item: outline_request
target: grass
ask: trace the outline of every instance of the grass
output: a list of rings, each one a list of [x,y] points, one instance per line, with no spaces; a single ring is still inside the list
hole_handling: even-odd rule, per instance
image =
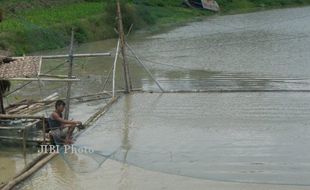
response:
[[[253,11],[269,9],[290,7],[299,6],[309,5],[310,4],[310,0],[217,0],[217,2],[221,5],[221,9],[222,13],[236,13],[249,12]]]
[[[31,9],[10,17],[0,24],[0,29],[1,33],[0,38],[0,46],[3,49],[8,49],[18,54],[22,54],[37,50],[59,48],[57,47],[62,47],[68,43],[69,36],[71,28],[74,27],[76,30],[77,39],[79,42],[83,42],[89,39],[96,39],[89,31],[89,27],[102,27],[103,23],[99,21],[105,9],[105,3],[99,2],[87,3],[89,2],[82,2],[58,7],[54,7],[46,9]],[[102,35],[98,36],[102,38]]]
[[[52,49],[63,47],[69,43],[71,28],[75,28],[76,38],[79,43],[116,37],[114,30],[115,24],[115,6],[111,0],[31,0],[12,0],[10,1],[0,0],[0,5],[6,12],[5,19],[0,25],[0,49],[8,50],[19,55],[39,50]],[[188,9],[182,6],[182,0],[126,0],[127,4],[122,7],[125,20],[125,27],[127,30],[133,22],[135,29],[142,29],[146,28],[151,29],[161,28],[186,22],[198,17],[211,15],[214,14],[203,10]],[[236,13],[254,11],[262,9],[306,5],[310,4],[310,0],[216,0],[220,5],[223,14]]]

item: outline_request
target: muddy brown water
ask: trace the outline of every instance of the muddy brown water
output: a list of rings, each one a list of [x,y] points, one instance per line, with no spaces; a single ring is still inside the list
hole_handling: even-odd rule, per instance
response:
[[[261,90],[262,92],[162,94],[137,93],[122,97],[108,113],[78,139],[77,145],[91,147],[105,156],[115,152],[110,159],[147,170],[202,179],[236,182],[308,186],[310,176],[309,131],[309,93],[301,92],[263,92],[264,90],[309,90],[310,56],[310,7],[305,7],[236,15],[210,17],[200,22],[191,23],[164,33],[143,37],[135,36],[130,38],[130,43],[166,90]],[[112,177],[103,171],[90,178],[84,178],[85,174],[74,172],[62,158],[58,157],[19,187],[23,189],[39,189],[45,185],[51,185],[49,189],[83,189],[87,184],[104,185],[103,180]],[[112,58],[88,58],[76,60],[75,73],[83,81],[75,84],[74,94],[78,95],[86,92],[96,92],[102,88],[111,65]],[[131,70],[134,86],[146,90],[158,91],[155,84],[131,57]],[[76,50],[80,52],[91,52],[110,51],[115,45],[115,40],[108,40],[80,45]],[[44,83],[46,95],[52,92],[57,91],[63,94],[65,90],[65,85]],[[37,87],[33,85],[23,92],[25,96],[34,96],[33,92]],[[123,86],[121,71],[119,68],[117,84],[120,90]],[[47,70],[57,63],[49,61],[44,65]],[[50,54],[64,52],[66,48],[55,51],[42,53]],[[122,179],[130,179],[132,176],[122,172]],[[110,162],[104,162],[99,169]],[[13,153],[9,161],[16,157]],[[61,68],[61,72],[65,73],[65,68]],[[16,163],[9,164],[15,167]]]

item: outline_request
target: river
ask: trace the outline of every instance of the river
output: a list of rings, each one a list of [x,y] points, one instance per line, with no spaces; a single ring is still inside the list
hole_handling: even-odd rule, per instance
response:
[[[269,189],[277,189],[277,185],[287,185],[287,189],[308,188],[310,175],[310,136],[309,121],[310,107],[309,103],[310,49],[310,7],[304,7],[225,16],[213,16],[198,22],[190,23],[166,32],[142,37],[137,34],[130,38],[129,42],[165,90],[208,90],[213,92],[205,93],[136,93],[124,96],[98,122],[79,137],[76,145],[94,148],[98,154],[89,156],[88,160],[98,160],[97,170],[85,172],[75,171],[72,165],[75,161],[59,156],[18,187],[22,189],[63,189],[100,189],[105,186],[109,189],[156,189],[165,188],[170,189],[202,188],[211,184],[235,182],[230,186],[248,184],[269,184]],[[75,85],[75,94],[86,92],[95,92],[103,86],[113,58],[89,58],[76,61],[75,72],[83,81]],[[155,84],[129,53],[134,88],[142,88],[147,91],[160,92]],[[107,51],[115,47],[115,39],[84,44],[78,47],[78,52]],[[120,68],[117,83],[120,89],[123,85]],[[54,90],[55,86],[46,85],[46,95]],[[62,49],[56,51],[44,52],[49,54],[66,51]],[[64,94],[64,86],[56,90]],[[31,87],[28,87],[28,96],[31,96]]]

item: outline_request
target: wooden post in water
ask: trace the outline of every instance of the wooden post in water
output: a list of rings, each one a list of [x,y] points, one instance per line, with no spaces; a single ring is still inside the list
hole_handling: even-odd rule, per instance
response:
[[[45,117],[42,117],[42,122],[43,136],[43,143],[45,146],[46,142],[46,130],[45,121]]]
[[[123,67],[125,86],[125,91],[126,93],[130,93],[132,88],[131,85],[131,81],[129,71],[128,63],[126,55],[126,51],[125,38],[123,25],[121,9],[119,0],[116,0],[117,9],[118,27],[118,32],[119,34],[121,51],[123,59]]]
[[[72,28],[71,35],[70,47],[69,56],[69,63],[68,78],[72,78],[73,70],[73,54],[74,38],[74,31]],[[72,82],[70,81],[68,81],[67,86],[66,104],[65,114],[64,117],[65,119],[69,119],[70,106],[70,102],[71,92]]]

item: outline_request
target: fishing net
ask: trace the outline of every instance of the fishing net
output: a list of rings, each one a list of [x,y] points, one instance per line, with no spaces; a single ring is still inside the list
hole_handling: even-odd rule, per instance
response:
[[[88,147],[82,144],[77,143],[70,145],[68,145],[64,144],[65,133],[61,130],[56,130],[53,133],[55,136],[58,135],[58,137],[53,137],[55,146],[56,146],[56,150],[58,150],[59,154],[64,160],[69,167],[75,172],[80,173],[85,173],[92,172],[99,168],[106,160],[113,156],[117,151],[109,153],[96,150],[95,151],[92,147]]]
[[[84,147],[80,145],[65,145],[60,148],[60,154],[66,163],[74,172],[81,173],[87,173],[92,172],[96,170],[101,167],[102,164],[108,159],[113,156],[114,156],[115,152],[113,152],[109,154],[105,154],[102,152],[91,149],[93,148]]]

